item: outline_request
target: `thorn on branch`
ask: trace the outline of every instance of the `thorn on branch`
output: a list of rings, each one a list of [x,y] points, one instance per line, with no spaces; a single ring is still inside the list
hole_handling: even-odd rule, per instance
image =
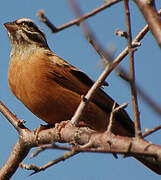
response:
[[[118,157],[116,153],[112,153],[112,154],[116,160],[117,158],[118,160]]]
[[[107,142],[109,146],[110,149],[112,145],[112,143],[109,139]]]
[[[17,126],[22,127],[26,122],[26,121],[22,119],[23,120],[18,120],[17,125]]]
[[[128,157],[128,155],[131,151],[132,146],[132,142],[130,142],[127,150],[127,153],[123,155],[123,159],[124,158]]]

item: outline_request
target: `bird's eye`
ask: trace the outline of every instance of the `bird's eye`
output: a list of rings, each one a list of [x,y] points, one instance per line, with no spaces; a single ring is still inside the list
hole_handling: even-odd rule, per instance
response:
[[[33,22],[28,22],[28,26],[30,27],[34,27],[34,26]]]
[[[20,23],[21,26],[25,26],[26,27],[27,26],[31,28],[35,27],[34,26],[33,22],[27,22],[25,21]]]

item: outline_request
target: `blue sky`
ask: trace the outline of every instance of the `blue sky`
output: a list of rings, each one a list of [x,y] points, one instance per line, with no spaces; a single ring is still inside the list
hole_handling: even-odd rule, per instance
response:
[[[26,126],[32,129],[37,128],[42,121],[37,118],[20,103],[12,94],[9,89],[7,77],[9,60],[9,56],[11,48],[8,36],[3,23],[23,17],[27,17],[33,19],[44,31],[47,37],[50,48],[57,54],[69,62],[73,65],[87,73],[92,79],[96,80],[102,70],[99,66],[100,61],[99,57],[84,37],[82,32],[79,27],[75,26],[69,28],[56,34],[51,34],[51,32],[35,15],[39,9],[44,9],[47,17],[57,26],[72,20],[75,16],[66,0],[45,1],[41,0],[37,1],[27,0],[29,1],[19,0],[12,1],[6,0],[1,2],[0,11],[0,35],[1,43],[0,50],[1,54],[0,67],[0,80],[1,84],[0,93],[0,98],[7,106],[18,118],[27,120]],[[120,155],[119,160],[114,159],[112,155],[106,154],[100,154],[82,153],[72,158],[58,164],[39,174],[29,177],[30,172],[19,168],[12,179],[20,180],[24,179],[39,180],[45,179],[66,180],[91,180],[117,179],[124,180],[129,180],[144,179],[149,180],[153,179],[157,180],[161,179],[135,160],[131,158],[122,159]],[[155,101],[161,105],[161,86],[160,79],[161,55],[160,50],[150,32],[146,36],[142,41],[142,45],[135,54],[136,74],[137,81],[140,85]],[[93,31],[101,42],[105,48],[111,46],[116,47],[116,57],[126,45],[125,39],[115,36],[114,33],[116,29],[125,30],[126,26],[124,12],[124,7],[121,2],[89,19],[88,22]],[[132,109],[130,95],[130,91],[126,83],[122,80],[113,72],[106,80],[111,85],[104,90],[119,103],[130,102],[127,111],[133,120]],[[17,133],[4,117],[0,113],[0,138],[1,144],[0,157],[0,167],[5,162],[11,150],[17,139]],[[154,127],[161,124],[161,118],[153,112],[150,107],[143,102],[139,97],[139,106],[142,129]],[[146,23],[134,3],[130,4],[132,15],[132,30],[133,38]],[[33,163],[39,165],[43,164],[62,155],[63,151],[50,150],[42,153],[40,156],[30,161],[28,156],[25,160],[26,163]],[[79,4],[83,12],[86,13],[102,4],[104,0],[88,0],[84,1],[78,0]],[[161,132],[158,132],[147,139],[159,144],[160,140]],[[121,65],[128,69],[128,59],[126,58]],[[155,1],[159,9],[159,0]]]

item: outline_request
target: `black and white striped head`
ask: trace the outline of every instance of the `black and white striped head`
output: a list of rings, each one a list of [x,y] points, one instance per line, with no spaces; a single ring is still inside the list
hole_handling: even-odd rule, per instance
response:
[[[35,45],[39,47],[48,48],[48,46],[45,35],[42,31],[31,19],[25,18],[20,18],[22,19],[17,19],[16,21],[5,23],[4,25],[8,31],[8,32],[10,39],[12,47],[12,48],[16,48],[16,47],[24,45],[26,46]]]

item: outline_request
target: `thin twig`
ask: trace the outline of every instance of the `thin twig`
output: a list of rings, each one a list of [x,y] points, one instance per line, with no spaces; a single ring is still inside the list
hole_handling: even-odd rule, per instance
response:
[[[128,103],[124,103],[121,105],[117,106],[114,110],[114,112],[116,112],[120,110],[121,109],[125,109],[128,105]]]
[[[18,132],[20,132],[22,128],[25,128],[28,129],[23,125],[24,121],[25,120],[20,120],[16,117],[17,116],[13,114],[0,100],[0,111],[6,118],[14,127]]]
[[[73,150],[73,151],[68,152],[64,153],[64,155],[56,159],[51,161],[44,165],[40,167],[37,166],[32,164],[31,165],[23,164],[25,163],[20,163],[20,167],[23,168],[30,170],[34,170],[34,172],[29,175],[33,175],[41,171],[43,171],[52,166],[62,161],[66,160],[71,157],[79,153],[80,152],[77,152]]]
[[[141,136],[146,137],[155,132],[161,129],[161,125],[159,126],[158,126],[152,129],[147,131],[144,133],[143,134],[143,135]]]
[[[41,21],[45,23],[51,30],[54,33],[58,32],[67,28],[74,25],[79,25],[80,23],[81,22],[86,19],[93,16],[98,13],[102,11],[108,7],[112,6],[112,5],[117,3],[121,1],[122,0],[111,0],[106,3],[95,9],[79,18],[73,20],[69,22],[58,27],[55,27],[50,21],[44,14],[44,12],[45,11],[41,10],[37,13],[37,16],[39,16]]]
[[[30,159],[36,157],[38,155],[43,151],[47,149],[50,149],[54,146],[51,144],[47,145],[42,145],[36,149],[37,150],[30,155]],[[45,146],[45,147],[44,148],[44,146]]]
[[[36,151],[31,154],[30,157],[30,158],[34,158],[35,157],[40,153],[48,149],[53,149],[66,150],[70,151],[74,148],[72,147],[61,146],[54,144],[44,144],[46,145],[42,145],[36,149]]]
[[[114,114],[121,109],[123,109],[127,107],[128,103],[125,103],[121,105],[116,107],[116,102],[114,102],[111,113],[110,114],[109,123],[107,129],[107,133],[113,132],[112,131],[113,124],[114,118]]]
[[[117,102],[114,102],[111,113],[110,114],[109,123],[107,129],[107,133],[111,133],[112,131],[113,124],[115,111],[116,103]]]
[[[126,21],[127,27],[127,38],[129,54],[130,70],[130,80],[131,78],[130,84],[131,88],[131,92],[133,107],[134,114],[135,126],[135,136],[138,138],[142,137],[141,136],[141,132],[140,119],[138,107],[137,96],[135,84],[135,74],[134,57],[134,53],[132,45],[132,36],[131,29],[130,14],[129,9],[128,0],[124,0],[125,10]]]

